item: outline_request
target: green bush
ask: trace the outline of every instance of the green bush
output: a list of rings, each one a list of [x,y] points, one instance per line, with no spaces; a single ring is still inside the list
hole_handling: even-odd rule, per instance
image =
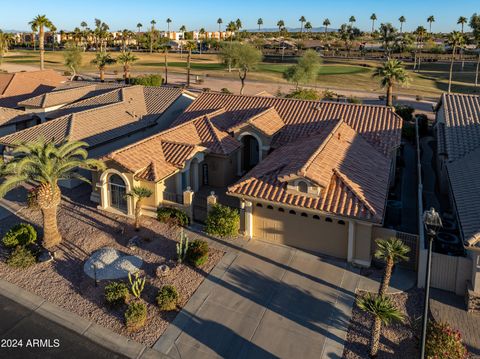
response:
[[[227,94],[232,94],[232,92],[227,88],[223,88],[219,91],[222,93]]]
[[[35,229],[30,224],[24,223],[19,223],[21,224],[14,225],[4,236],[2,241],[5,246],[12,248],[18,246],[25,246],[34,243],[37,239],[37,233]]]
[[[125,323],[129,331],[136,331],[144,326],[147,318],[147,309],[146,305],[142,302],[131,302],[128,307],[124,315],[125,319]]]
[[[218,204],[215,204],[207,216],[205,230],[208,234],[212,235],[216,235],[222,237],[226,237],[233,236],[237,235],[240,227],[240,219],[238,211],[232,208]]]
[[[409,106],[401,105],[397,105],[399,106],[395,106],[395,112],[405,121],[413,121],[413,116],[414,108],[413,108]]]
[[[302,88],[303,89],[298,89],[291,92],[284,97],[289,98],[307,100],[319,100],[322,98],[322,94],[315,90],[314,89]]]
[[[163,79],[161,75],[155,74],[149,74],[151,75],[146,75],[133,78],[130,78],[129,83],[133,85],[154,86],[161,86],[163,83]]]
[[[209,248],[207,242],[203,240],[199,240],[198,239],[190,243],[186,255],[186,262],[196,267],[203,265],[208,259]]]
[[[126,303],[129,299],[130,294],[128,286],[123,282],[111,282],[105,286],[105,291],[104,293],[106,302],[110,305],[117,306]]]
[[[179,295],[175,287],[171,285],[165,285],[160,289],[158,294],[156,298],[160,310],[169,311],[175,310],[179,299]]]
[[[20,268],[24,269],[30,267],[36,263],[36,258],[32,252],[28,249],[22,246],[17,246],[15,250],[10,255],[6,262],[10,266],[16,268]]]
[[[457,330],[453,329],[446,323],[438,323],[430,322],[428,328],[426,345],[425,346],[426,357],[430,359],[452,359],[450,358],[460,359],[468,357],[468,353],[466,348],[462,341],[461,333]]]
[[[188,225],[189,219],[186,213],[179,209],[167,207],[161,207],[157,209],[157,219],[161,222],[166,223],[170,225],[176,225],[184,227]]]

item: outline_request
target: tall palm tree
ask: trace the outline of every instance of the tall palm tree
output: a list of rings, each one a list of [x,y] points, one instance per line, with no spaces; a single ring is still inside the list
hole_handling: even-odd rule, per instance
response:
[[[406,255],[410,252],[410,248],[406,245],[399,239],[395,237],[392,237],[387,239],[379,239],[375,240],[377,248],[374,254],[375,258],[380,259],[385,261],[386,265],[385,270],[380,288],[378,294],[381,296],[385,295],[389,285],[394,265],[401,261],[406,261],[410,258]]]
[[[184,25],[182,25],[179,29],[180,32],[185,33],[187,30],[186,26]]]
[[[279,37],[281,34],[282,29],[285,27],[285,24],[283,20],[279,20],[277,23],[277,26],[279,30]]]
[[[155,31],[155,26],[156,22],[153,18],[150,23],[151,24],[150,37],[150,53],[153,53],[153,47]]]
[[[232,21],[230,21],[227,26],[226,29],[227,33],[228,31],[230,35],[230,41],[233,41],[233,35],[237,28],[236,25],[236,23]]]
[[[36,203],[43,214],[43,240],[45,247],[50,248],[61,243],[61,237],[57,224],[57,209],[61,199],[61,190],[57,182],[63,180],[76,179],[88,182],[90,181],[74,170],[79,168],[90,170],[99,170],[104,168],[104,164],[100,161],[95,159],[89,159],[85,142],[72,141],[56,144],[52,141],[38,140],[33,142],[23,143],[13,149],[13,159],[1,167],[0,172],[4,180],[0,185],[0,198],[4,197],[6,193],[26,182],[32,182],[37,185],[34,191]]]
[[[379,30],[384,49],[386,55],[389,56],[390,54],[390,50],[391,44],[396,38],[397,30],[393,26],[391,23],[382,23]]]
[[[168,34],[170,34],[170,25],[172,22],[173,21],[169,18],[166,19],[167,27]]]
[[[328,26],[332,24],[331,23],[329,19],[327,18],[323,21],[323,25],[325,28],[325,34],[327,34]]]
[[[400,33],[404,34],[403,33],[403,25],[406,21],[406,19],[403,15],[401,16],[400,16],[398,20],[399,20],[400,24]]]
[[[206,30],[204,28],[200,28],[199,33],[199,50],[200,54],[202,53],[203,43],[205,38]]]
[[[312,22],[307,21],[304,26],[304,27],[307,32],[311,32],[311,31],[313,27],[311,23]]]
[[[377,19],[377,17],[375,13],[374,13],[370,16],[370,20],[372,21],[372,33],[374,32],[375,22]]]
[[[455,58],[455,56],[457,48],[461,48],[463,47],[465,43],[465,39],[463,34],[457,31],[453,31],[449,36],[448,38],[448,42],[450,46],[452,49],[452,55],[450,65],[449,74],[448,93],[452,92],[451,91],[451,86],[453,70],[453,66]]]
[[[136,186],[126,195],[132,197],[136,203],[135,206],[135,229],[137,232],[140,228],[140,221],[141,217],[142,207],[143,200],[150,197],[153,193],[150,189],[144,187]]]
[[[170,47],[169,42],[169,40],[161,46],[161,48],[164,54],[164,73],[165,71],[164,78],[164,84],[168,84],[168,52]]]
[[[104,51],[100,52],[97,52],[95,58],[90,62],[98,68],[100,76],[100,81],[104,83],[104,80],[105,70],[107,66],[112,65],[116,63],[115,59],[111,57],[111,55]]]
[[[429,16],[427,19],[428,24],[429,22],[429,32],[432,33],[432,23],[435,22],[435,19],[433,15]]]
[[[219,35],[220,37],[221,30],[221,26],[223,22],[222,18],[218,18],[217,21],[217,23],[219,28],[218,32],[219,30]]]
[[[143,24],[139,22],[136,26],[138,31],[137,32],[137,37],[136,41],[137,45],[137,51],[139,50],[140,40],[140,36],[141,30],[143,26]]]
[[[29,26],[30,25],[33,32],[37,32],[38,30],[39,39],[40,61],[40,69],[44,71],[44,44],[45,28],[51,29],[53,23],[44,15],[37,15],[33,20],[29,22]]]
[[[137,25],[136,26],[138,31],[136,32],[140,33],[143,26],[143,24],[141,23],[137,23]]]
[[[187,87],[191,86],[190,85],[190,80],[191,62],[191,57],[192,51],[196,49],[197,47],[197,45],[192,41],[187,41],[185,45],[184,46],[188,53],[187,54]]]
[[[463,35],[464,31],[464,26],[467,22],[468,21],[466,17],[462,16],[460,16],[457,21],[458,22],[456,23],[461,25],[461,32]]]
[[[240,31],[242,29],[243,25],[240,19],[238,17],[235,22],[236,30]]]
[[[421,59],[421,52],[423,45],[423,41],[425,38],[427,34],[426,30],[423,26],[419,26],[414,32],[414,33],[417,37],[417,42],[416,40],[417,45],[416,47],[417,51],[415,53],[414,69],[416,68],[418,73],[420,71]],[[418,60],[418,68],[417,65],[417,52],[419,53]]]
[[[305,21],[306,23],[306,18],[303,16],[302,15],[298,21],[301,23],[301,34],[303,34],[303,29]]]
[[[52,27],[51,25],[50,30],[52,38],[52,51],[55,51],[55,37],[57,30],[57,28],[52,23]]]
[[[356,18],[354,16],[350,16],[349,21],[350,24],[353,28],[354,23],[356,22]]]
[[[399,311],[388,297],[382,296],[378,296],[368,293],[366,295],[362,296],[357,299],[357,304],[360,309],[370,314],[374,319],[371,330],[370,347],[370,357],[376,357],[378,353],[382,324],[387,325],[395,321],[403,321],[404,315]]]
[[[382,66],[378,68],[374,71],[372,76],[375,78],[379,78],[381,87],[387,89],[386,106],[392,106],[393,102],[393,87],[395,84],[406,85],[409,81],[409,77],[402,63],[395,59],[388,59]]]
[[[264,23],[262,18],[259,18],[257,21],[258,29],[260,32],[261,28],[261,27],[263,24]]]
[[[130,75],[130,69],[133,63],[135,63],[139,59],[130,51],[126,52],[124,52],[120,55],[118,56],[117,61],[118,62],[123,66],[124,75],[123,75],[125,83],[129,83]]]
[[[87,28],[88,24],[84,21],[82,21],[80,25],[84,30]]]

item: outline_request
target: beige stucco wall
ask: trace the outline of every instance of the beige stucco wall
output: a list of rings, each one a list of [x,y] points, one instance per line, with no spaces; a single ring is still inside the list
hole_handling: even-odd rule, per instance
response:
[[[209,154],[205,157],[204,163],[208,164],[208,178],[210,186],[219,187],[224,187],[229,185],[233,183],[236,179],[235,175],[237,170],[237,151],[228,156],[221,156],[217,155]],[[202,170],[200,165],[200,171]]]
[[[371,250],[372,238],[372,225],[357,222],[355,226],[355,233],[354,254],[354,258],[358,260],[370,262],[371,258],[371,254],[372,248]]]

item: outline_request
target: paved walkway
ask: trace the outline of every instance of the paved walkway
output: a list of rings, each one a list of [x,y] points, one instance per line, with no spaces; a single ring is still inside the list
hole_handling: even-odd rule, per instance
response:
[[[476,356],[474,357],[480,357],[480,315],[468,313],[465,307],[464,297],[456,295],[453,293],[431,288],[430,310],[432,315],[437,322],[447,322],[453,327],[459,330],[462,334],[464,343],[467,345],[468,351]]]
[[[0,347],[0,358],[19,359],[50,358],[54,359],[73,358],[77,359],[104,358],[127,358],[102,347],[87,338],[52,321],[47,319],[33,310],[23,306],[1,295],[0,296],[0,339],[7,339],[22,340],[22,346],[17,348],[12,348]],[[42,348],[29,346],[36,339],[42,339],[47,347]],[[58,339],[58,346],[54,341]]]
[[[231,251],[205,281],[153,348],[176,358],[274,358],[341,358],[343,351],[343,345],[348,328],[355,291],[360,276],[346,268],[345,261],[317,257],[295,249],[257,241],[251,241],[237,252]]]

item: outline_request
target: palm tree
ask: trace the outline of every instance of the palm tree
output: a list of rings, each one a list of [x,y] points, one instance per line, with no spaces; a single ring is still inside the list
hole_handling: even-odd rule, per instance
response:
[[[303,26],[306,21],[306,18],[303,16],[302,15],[298,21],[301,23],[301,34],[303,34]]]
[[[378,77],[382,88],[387,88],[386,105],[391,107],[393,103],[392,99],[393,97],[393,88],[394,84],[406,85],[409,81],[409,77],[403,65],[400,61],[393,59],[388,59],[383,65],[375,70],[372,75],[374,78]]]
[[[87,28],[88,24],[84,21],[82,21],[80,25],[84,30]]]
[[[403,321],[404,315],[399,311],[388,297],[382,296],[378,296],[368,293],[366,295],[362,296],[357,299],[357,306],[362,310],[370,314],[374,319],[371,330],[370,347],[370,357],[376,357],[378,352],[379,347],[382,323],[383,324],[387,325],[395,321]]]
[[[137,26],[138,31],[136,32],[140,33],[143,26],[143,24],[141,23],[137,23],[136,28]]]
[[[200,37],[199,35],[200,40],[199,41],[200,45],[199,43],[199,48],[200,54],[202,53],[203,43],[204,37],[205,39],[206,30],[204,28],[200,28],[199,33]]]
[[[453,31],[449,36],[448,38],[448,42],[449,44],[452,48],[452,54],[449,72],[448,94],[449,93],[451,92],[451,86],[453,70],[453,66],[455,58],[455,56],[457,48],[461,48],[463,47],[465,43],[465,39],[463,34],[457,31]]]
[[[356,18],[354,16],[350,16],[349,21],[350,24],[353,28],[353,24],[356,22]]]
[[[168,34],[170,34],[170,25],[172,22],[173,21],[169,18],[166,19],[167,27]]]
[[[154,42],[155,26],[156,22],[153,18],[150,23],[151,24],[150,37],[150,53],[153,53],[153,42]]]
[[[395,39],[397,30],[395,29],[391,23],[382,23],[380,26],[380,34],[384,49],[386,55],[389,56],[390,52],[390,45]]]
[[[218,18],[217,21],[217,22],[219,29],[219,38],[220,36],[221,30],[221,26],[223,22],[222,18]]]
[[[311,22],[308,21],[306,22],[304,27],[307,32],[310,32],[311,31],[313,27],[311,23]]]
[[[400,23],[400,33],[403,33],[403,25],[406,21],[406,19],[402,14],[402,17],[401,15],[399,19],[398,19]]]
[[[123,66],[124,73],[123,77],[126,84],[129,83],[130,75],[130,69],[133,63],[137,61],[138,61],[138,57],[137,57],[130,51],[126,52],[124,52],[120,55],[118,56],[117,61],[118,62]]]
[[[277,26],[279,30],[279,37],[280,37],[282,29],[285,27],[285,24],[283,20],[279,20],[277,23]]]
[[[179,29],[180,32],[185,33],[187,30],[186,26],[184,25],[182,25]]]
[[[467,22],[467,18],[463,16],[460,16],[457,21],[458,22],[456,23],[461,25],[461,32],[463,35],[464,31],[464,26]]]
[[[418,26],[414,33],[417,37],[417,49],[419,53],[418,60],[418,65],[417,69],[418,73],[420,71],[421,59],[421,50],[423,46],[423,41],[427,34],[426,29],[422,26]],[[417,50],[415,53],[414,69],[416,68],[417,64]]]
[[[236,30],[240,31],[242,29],[243,25],[240,19],[238,17],[237,20],[235,22]]]
[[[44,15],[37,15],[33,20],[29,22],[29,24],[33,32],[37,32],[38,30],[39,39],[40,61],[40,69],[44,71],[44,44],[45,28],[52,29],[53,23]]]
[[[386,265],[385,270],[382,281],[379,291],[379,296],[385,295],[389,285],[394,265],[401,261],[408,261],[409,257],[406,255],[410,252],[410,248],[406,245],[399,239],[395,237],[392,237],[385,240],[383,239],[379,239],[375,240],[377,248],[374,254],[375,258],[380,259],[385,261]]]
[[[126,195],[131,197],[136,201],[135,208],[135,229],[137,232],[140,228],[140,219],[142,208],[142,204],[143,200],[151,196],[154,193],[149,189],[144,187],[136,186]]]
[[[100,74],[100,81],[104,83],[104,78],[105,70],[108,65],[111,65],[116,63],[115,59],[111,57],[111,55],[104,51],[100,52],[97,52],[95,57],[91,62],[91,64],[95,65],[98,69]]]
[[[435,19],[433,15],[429,16],[427,19],[428,24],[429,22],[429,32],[432,33],[431,26],[432,28],[432,23],[435,22]]]
[[[329,19],[327,18],[323,21],[323,25],[325,28],[325,34],[327,34],[327,30],[329,25],[331,25],[331,23]]]
[[[61,201],[61,191],[57,181],[63,180],[76,179],[88,182],[90,181],[74,170],[79,168],[90,170],[100,170],[104,168],[103,162],[95,159],[88,159],[88,153],[86,149],[87,142],[69,141],[57,145],[52,141],[38,140],[33,142],[23,143],[12,150],[13,158],[3,165],[0,171],[4,180],[0,185],[0,198],[4,197],[6,193],[26,182],[32,182],[37,184],[34,192],[36,203],[43,214],[43,240],[45,247],[50,248],[61,243],[61,237],[57,224],[57,208]]]
[[[375,13],[374,13],[370,16],[370,20],[372,20],[372,34],[374,31],[375,22],[377,19],[377,17]]]
[[[196,49],[198,47],[197,46],[194,42],[190,41],[187,41],[185,45],[184,45],[186,50],[188,51],[187,58],[187,87],[191,86],[190,85],[190,79],[191,61],[191,57],[192,51]]]
[[[263,24],[264,23],[262,18],[259,18],[257,21],[257,23],[259,31],[261,30],[261,27]]]
[[[52,38],[52,51],[55,51],[55,37],[57,30],[57,29],[52,23],[52,27],[51,25],[50,30]]]
[[[227,26],[226,29],[227,33],[228,31],[230,35],[230,41],[233,41],[233,35],[237,28],[236,25],[236,23],[232,21],[230,21]]]

